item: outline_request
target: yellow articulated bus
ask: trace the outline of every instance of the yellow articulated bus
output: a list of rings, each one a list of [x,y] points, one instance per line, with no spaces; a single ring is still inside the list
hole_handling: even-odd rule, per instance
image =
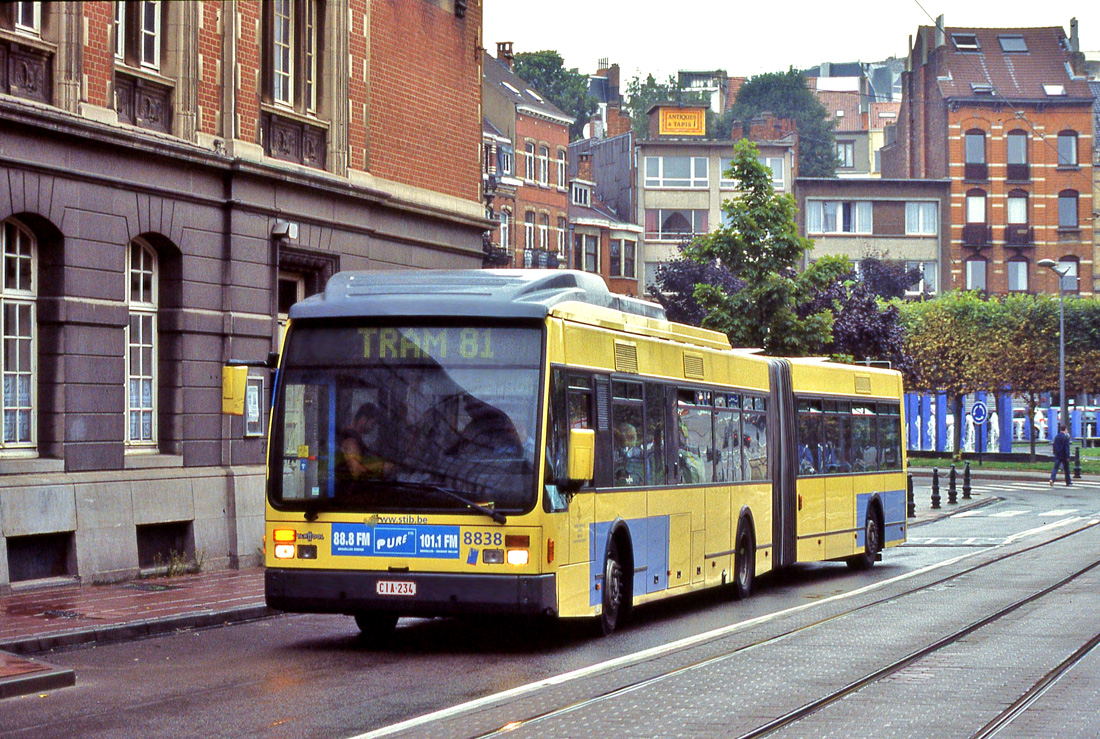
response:
[[[863,569],[906,538],[902,382],[894,371],[764,356],[731,348],[724,334],[668,322],[659,306],[609,293],[602,279],[579,271],[500,270],[337,274],[322,293],[292,307],[277,375],[270,430],[265,559],[267,604],[279,610],[353,615],[362,631],[376,636],[392,629],[399,617],[501,613],[598,618],[605,634],[619,627],[634,606],[710,587],[727,586],[737,598],[749,595],[755,576],[797,562],[840,560]]]

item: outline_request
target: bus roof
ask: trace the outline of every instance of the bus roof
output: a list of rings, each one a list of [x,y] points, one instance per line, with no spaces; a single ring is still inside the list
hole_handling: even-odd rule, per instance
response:
[[[323,292],[291,306],[290,319],[369,316],[420,317],[491,317],[544,319],[555,305],[569,301],[585,303],[661,320],[665,318],[664,309],[658,304],[611,293],[600,276],[574,270],[517,270],[346,271],[338,273],[329,280]]]

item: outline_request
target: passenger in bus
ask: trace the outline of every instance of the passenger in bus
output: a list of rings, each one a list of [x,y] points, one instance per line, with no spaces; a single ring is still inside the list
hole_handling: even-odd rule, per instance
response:
[[[617,486],[639,485],[644,484],[644,466],[643,451],[638,439],[636,427],[631,423],[623,422],[615,430],[614,439],[615,465],[616,463],[615,482]]]
[[[515,456],[522,453],[524,443],[510,417],[498,408],[470,395],[464,397],[464,407],[469,419],[462,431],[460,441],[448,452],[453,454],[506,455]]]
[[[339,434],[336,470],[338,478],[346,480],[361,480],[384,479],[391,477],[396,469],[393,462],[378,454],[383,444],[378,431],[379,419],[379,411],[373,403],[364,403],[358,410],[351,425],[343,429]]]

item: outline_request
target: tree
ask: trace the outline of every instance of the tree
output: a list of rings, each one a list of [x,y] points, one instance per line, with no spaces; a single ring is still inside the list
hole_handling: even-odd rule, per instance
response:
[[[570,141],[581,138],[583,127],[596,111],[598,106],[596,100],[588,95],[588,78],[574,69],[564,69],[564,61],[557,51],[545,50],[533,52],[515,54],[513,72],[562,111],[575,119],[570,128]]]
[[[740,89],[732,113],[738,121],[746,122],[764,112],[770,112],[780,117],[793,119],[797,127],[799,147],[799,175],[803,177],[835,177],[836,155],[833,131],[834,123],[829,120],[827,111],[808,88],[805,75],[791,67],[787,72],[767,73],[750,78]]]
[[[796,272],[796,265],[813,243],[798,235],[795,223],[795,205],[792,195],[775,193],[769,170],[758,161],[758,147],[744,139],[735,144],[730,176],[739,183],[739,196],[722,204],[728,222],[717,230],[699,237],[683,250],[686,256],[702,264],[716,260],[745,283],[744,288],[731,295],[716,285],[699,284],[694,296],[708,313],[703,325],[725,332],[734,346],[759,347],[772,354],[795,356],[819,353],[830,342],[833,316],[830,308],[817,311],[799,311],[822,290],[851,271],[847,259],[842,257],[819,260],[802,273]]]
[[[954,448],[957,456],[961,449],[963,414],[963,396],[981,390],[996,390],[1001,355],[991,350],[997,332],[988,303],[972,292],[945,293],[936,300],[904,304],[901,312],[902,324],[905,335],[905,352],[910,360],[906,372],[906,383],[911,389],[945,392],[952,400],[955,419],[954,430]]]
[[[806,307],[807,312],[818,312],[827,308],[833,312],[832,340],[824,348],[824,352],[837,361],[862,362],[867,360],[889,362],[890,366],[903,372],[908,370],[909,359],[904,350],[904,334],[901,328],[899,300],[885,301],[876,292],[863,274],[861,279],[853,271],[819,293]]]
[[[921,279],[921,270],[917,268],[907,269],[902,264],[885,262],[877,257],[865,257],[859,261],[861,280],[871,293],[885,299],[903,298],[907,290]]]
[[[640,139],[648,139],[649,131],[648,111],[654,104],[669,102],[675,103],[696,102],[707,102],[708,100],[704,93],[682,89],[676,77],[670,75],[666,82],[659,82],[650,74],[643,80],[637,75],[628,82],[624,99],[624,105],[631,118],[635,136]],[[710,121],[708,116],[708,131]]]
[[[700,262],[682,255],[685,245],[681,245],[681,255],[656,269],[656,285],[647,287],[650,297],[663,305],[669,320],[700,327],[708,314],[695,297],[695,287],[700,284],[714,285],[728,295],[741,290],[745,283],[716,260]]]

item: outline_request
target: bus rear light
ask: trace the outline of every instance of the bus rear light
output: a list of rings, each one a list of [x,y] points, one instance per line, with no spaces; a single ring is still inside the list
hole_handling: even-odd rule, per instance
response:
[[[555,543],[552,538],[548,539],[547,556],[547,564],[553,563],[555,556]]]
[[[529,548],[530,544],[530,537],[527,535],[520,535],[513,534],[505,536],[505,548]]]
[[[508,564],[511,565],[518,566],[527,565],[529,561],[529,552],[525,549],[508,549],[506,554]]]
[[[276,559],[292,559],[295,555],[295,546],[292,544],[277,544],[274,549],[274,555]]]
[[[272,534],[273,540],[276,544],[291,543],[296,542],[296,531],[292,529],[275,529]]]
[[[499,549],[488,549],[483,550],[482,559],[485,564],[503,564],[504,560],[504,551]]]

